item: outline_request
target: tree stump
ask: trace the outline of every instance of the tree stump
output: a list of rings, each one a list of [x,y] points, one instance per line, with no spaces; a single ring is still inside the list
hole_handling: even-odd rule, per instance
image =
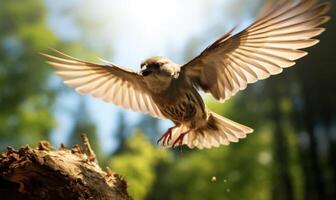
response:
[[[45,199],[56,200],[69,199],[120,200],[130,200],[131,198],[127,192],[127,184],[125,180],[110,170],[104,171],[98,165],[95,155],[91,149],[88,140],[85,135],[82,135],[83,145],[83,149],[76,145],[69,150],[62,144],[59,150],[53,150],[53,148],[48,142],[44,141],[40,142],[37,148],[25,147],[16,150],[10,147],[7,148],[7,152],[0,155],[0,200],[10,199],[16,200]]]

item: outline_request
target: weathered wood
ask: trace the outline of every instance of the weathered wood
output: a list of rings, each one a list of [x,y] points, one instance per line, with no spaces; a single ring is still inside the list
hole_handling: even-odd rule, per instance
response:
[[[32,199],[49,199],[53,200],[70,199],[95,199],[127,200],[131,199],[127,192],[127,183],[119,175],[114,173],[109,169],[105,172],[99,167],[94,153],[91,149],[88,140],[84,134],[82,137],[85,153],[78,145],[68,150],[63,144],[59,150],[53,150],[53,148],[48,142],[44,141],[40,142],[37,148],[23,147],[18,150],[8,147],[7,152],[0,155],[0,199],[13,199],[18,200],[23,199],[27,200]]]

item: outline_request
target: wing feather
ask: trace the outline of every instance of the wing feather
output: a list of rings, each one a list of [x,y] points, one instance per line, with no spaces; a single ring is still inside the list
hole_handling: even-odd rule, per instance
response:
[[[300,50],[317,44],[320,41],[314,38],[326,30],[320,26],[328,21],[330,17],[324,15],[330,10],[330,3],[320,3],[316,0],[300,0],[296,3],[291,0],[268,0],[264,8],[256,21],[244,30],[235,35],[232,35],[233,30],[217,40],[203,51],[201,54],[182,66],[186,78],[190,80],[195,86],[209,92],[218,100],[223,101],[234,95],[239,91],[245,89],[248,84],[267,78],[272,75],[281,73],[283,69],[293,66],[296,60],[307,55],[307,52]]]
[[[46,54],[41,54],[48,59],[47,63],[55,68],[56,74],[64,79],[65,84],[76,89],[77,92],[83,94],[87,94],[101,99],[106,102],[115,104],[127,109],[130,109],[139,112],[147,113],[158,118],[165,118],[152,98],[143,81],[142,76],[128,69],[122,68],[112,64],[105,64],[103,65],[87,62],[73,57],[56,50],[52,49],[53,52],[59,56],[55,56]]]

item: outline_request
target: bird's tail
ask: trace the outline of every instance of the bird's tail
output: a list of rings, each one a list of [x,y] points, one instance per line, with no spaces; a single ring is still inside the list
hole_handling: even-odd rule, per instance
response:
[[[165,146],[171,147],[181,134],[189,132],[184,136],[182,141],[175,143],[175,146],[186,145],[191,148],[196,147],[200,149],[207,148],[218,147],[221,145],[228,145],[232,142],[237,142],[241,139],[246,137],[248,134],[253,132],[253,129],[235,122],[219,115],[213,112],[210,112],[210,115],[205,126],[188,132],[189,130],[187,126],[182,125],[173,129],[172,133],[172,137],[169,141]]]

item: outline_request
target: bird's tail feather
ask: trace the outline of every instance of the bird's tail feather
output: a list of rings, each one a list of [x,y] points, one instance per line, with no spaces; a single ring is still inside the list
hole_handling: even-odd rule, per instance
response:
[[[205,126],[189,132],[183,137],[182,145],[186,145],[190,148],[197,148],[201,149],[206,148],[218,147],[221,145],[228,145],[232,142],[238,142],[239,139],[245,138],[248,134],[253,132],[253,129],[235,122],[219,115],[213,112],[211,112],[209,117]],[[174,128],[172,132],[172,139],[168,142],[167,147],[171,147],[179,136],[183,133],[187,132],[190,129],[182,124],[181,126]],[[178,142],[175,146],[179,146]]]

